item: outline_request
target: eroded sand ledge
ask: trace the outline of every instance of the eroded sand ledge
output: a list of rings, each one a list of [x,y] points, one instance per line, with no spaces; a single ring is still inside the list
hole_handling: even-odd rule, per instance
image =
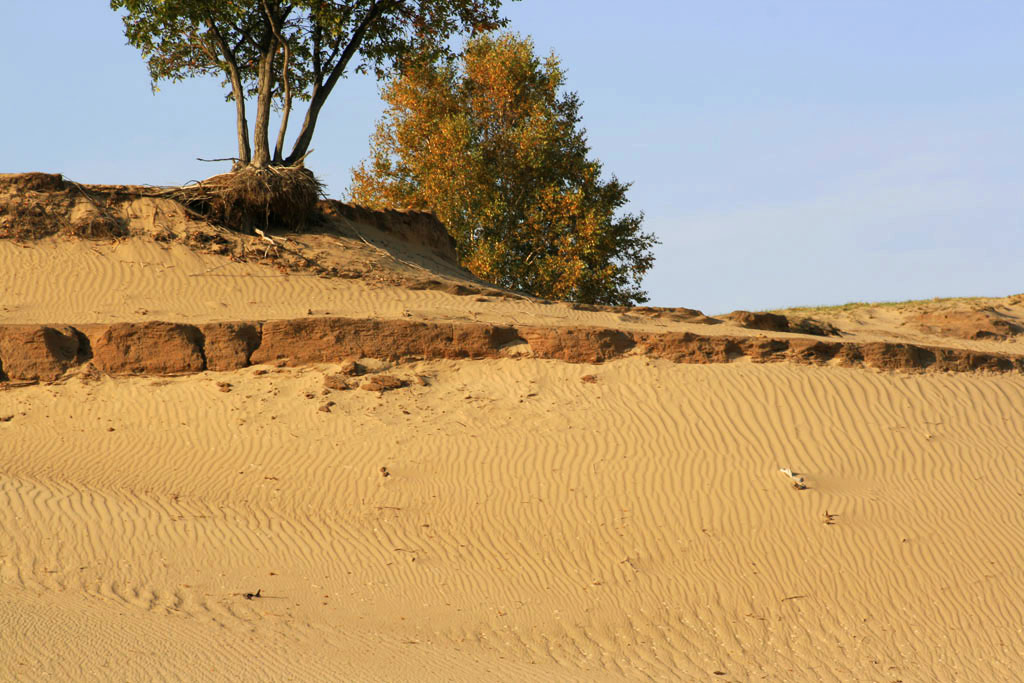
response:
[[[689,364],[727,363],[743,357],[759,363],[783,361],[817,365],[832,364],[888,370],[963,372],[977,371],[1024,372],[1024,357],[968,350],[889,342],[838,342],[795,337],[701,335],[688,332],[649,333],[593,327],[506,326],[482,323],[452,323],[325,317],[260,322],[221,322],[198,325],[156,321],[81,325],[0,325],[0,381],[55,381],[72,368],[90,361],[97,370],[112,375],[171,375],[230,370],[271,362],[287,367],[339,362],[356,357],[401,361],[443,359],[489,359],[518,355],[576,363],[599,363],[634,353]]]

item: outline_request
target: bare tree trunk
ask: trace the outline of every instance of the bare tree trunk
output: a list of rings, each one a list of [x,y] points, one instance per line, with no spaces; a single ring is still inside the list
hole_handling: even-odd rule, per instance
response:
[[[232,85],[236,107],[236,124],[238,148],[238,163],[241,165],[247,165],[251,160],[251,151],[248,133],[248,126],[245,109],[245,103],[243,91],[240,81],[234,74],[232,77]]]
[[[238,165],[248,165],[251,160],[251,154],[245,105],[245,96],[240,74],[235,56],[213,21],[208,21],[207,24],[228,67],[229,75],[232,88],[232,93],[236,106],[236,124],[238,148]]]
[[[276,39],[271,39],[268,49],[264,52],[260,59],[258,74],[257,114],[254,126],[253,139],[254,145],[251,165],[260,168],[264,168],[270,165],[271,159],[269,140],[269,126],[273,84],[273,61],[278,47]]]
[[[283,74],[284,84],[284,100],[281,120],[274,152],[274,162],[279,164],[283,162],[283,148],[289,120],[292,100],[288,78],[288,64],[290,53],[288,46],[285,43],[284,52],[284,70]]]
[[[283,48],[283,63],[282,70],[283,98],[282,115],[272,161],[277,165],[283,162],[283,149],[285,137],[289,121],[292,99],[289,76],[290,56],[290,48],[282,33],[284,17],[279,22],[267,1],[263,0],[263,7],[270,27],[275,37]]]
[[[291,152],[285,161],[285,165],[293,165],[307,153],[321,108],[327,97],[321,95],[322,89],[314,87],[314,92],[301,129]]]

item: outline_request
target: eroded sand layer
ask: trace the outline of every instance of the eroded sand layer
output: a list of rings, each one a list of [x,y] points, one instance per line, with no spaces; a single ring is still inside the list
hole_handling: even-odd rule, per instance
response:
[[[324,390],[323,377],[337,367],[255,368],[166,379],[103,377],[0,390],[0,444],[0,676],[19,679],[364,680],[932,680],[1012,680],[1024,666],[1024,569],[1019,558],[1024,504],[1024,379],[1018,375],[906,375],[790,364],[693,366],[636,357],[594,366],[535,360],[438,361],[393,367],[390,374],[426,382],[388,393]],[[793,490],[778,468],[790,467],[805,476],[808,490]]]

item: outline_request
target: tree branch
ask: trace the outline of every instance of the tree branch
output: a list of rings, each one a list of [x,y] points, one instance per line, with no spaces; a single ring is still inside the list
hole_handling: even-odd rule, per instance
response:
[[[266,0],[262,0],[262,5],[267,16],[270,27],[277,40],[283,47],[283,72],[282,76],[283,86],[283,107],[282,116],[274,151],[274,162],[279,164],[282,160],[283,146],[289,119],[292,99],[289,76],[290,49],[288,43],[284,38],[281,32],[284,22],[291,9],[286,10],[280,21],[280,26],[275,19]]]
[[[378,20],[385,10],[395,8],[403,4],[405,0],[393,0],[393,2],[385,2],[381,0],[373,0],[369,10],[352,34],[351,38],[332,69],[325,82],[314,82],[312,98],[301,130],[286,163],[290,165],[297,159],[303,158],[309,146],[320,110],[333,88],[344,72],[349,62],[359,49],[371,25]]]
[[[327,97],[347,67],[348,63],[358,50],[371,24],[379,18],[385,8],[396,7],[403,4],[404,0],[399,0],[389,3],[373,0],[371,7],[361,23],[353,33],[351,38],[334,67],[332,68],[331,73],[324,85],[324,91],[323,98]]]
[[[330,53],[326,59],[326,63],[329,64],[333,63],[338,56],[343,36],[337,36],[330,48]],[[317,84],[322,86],[323,82],[322,75],[323,75],[322,70],[318,73]]]
[[[312,35],[312,54],[314,77],[314,82],[319,83],[321,70],[320,53],[321,27],[314,14],[312,17],[313,22]]]

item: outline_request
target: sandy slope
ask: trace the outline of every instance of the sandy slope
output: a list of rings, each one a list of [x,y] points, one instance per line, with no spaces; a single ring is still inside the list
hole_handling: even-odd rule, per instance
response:
[[[393,393],[337,392],[332,413],[317,411],[324,368],[205,375],[172,379],[112,379],[0,392],[0,412],[15,415],[0,427],[0,576],[5,594],[0,669],[31,679],[49,673],[77,678],[127,672],[128,678],[442,680],[589,680],[618,678],[768,680],[1010,680],[1024,663],[1024,574],[1017,550],[1022,545],[1024,378],[890,375],[865,371],[773,365],[683,366],[634,358],[596,367],[514,360],[421,364],[398,370],[430,377],[430,385]],[[807,476],[808,491],[790,489],[777,467],[790,466]],[[246,601],[240,594],[259,588],[267,598]]]
[[[907,373],[784,364],[681,365],[636,355],[597,366],[527,358],[367,366],[421,382],[391,393],[325,390],[323,378],[338,366],[254,367],[176,377],[109,377],[79,369],[54,384],[0,384],[0,680],[397,681],[561,680],[1013,681],[1024,668],[1024,418],[1024,375]],[[0,241],[0,322],[77,324],[149,320],[183,321],[264,320],[323,315],[538,325],[563,324],[753,336],[760,331],[606,310],[591,311],[498,294],[466,296],[399,286],[380,269],[424,270],[432,257],[365,232],[326,255],[336,263],[373,260],[365,278],[320,277],[138,237],[111,242],[67,240]],[[907,322],[920,311],[890,309],[844,318],[843,341],[902,340],[1019,355],[1024,337],[976,340],[946,337]],[[984,303],[1009,321],[1024,321],[1024,303],[1018,298]],[[792,489],[779,467],[791,467],[807,478],[808,490]]]
[[[198,323],[223,320],[292,318],[315,315],[520,323],[567,323],[657,329],[666,327],[665,323],[636,322],[619,313],[579,311],[564,303],[544,303],[519,297],[459,296],[436,290],[416,290],[359,279],[323,278],[309,273],[293,272],[258,263],[237,263],[218,255],[202,254],[178,244],[161,244],[141,237],[113,243],[51,239],[19,243],[0,239],[0,323],[90,323],[122,321],[162,320]],[[706,332],[708,325],[690,326]],[[41,278],[39,273],[55,273]]]

